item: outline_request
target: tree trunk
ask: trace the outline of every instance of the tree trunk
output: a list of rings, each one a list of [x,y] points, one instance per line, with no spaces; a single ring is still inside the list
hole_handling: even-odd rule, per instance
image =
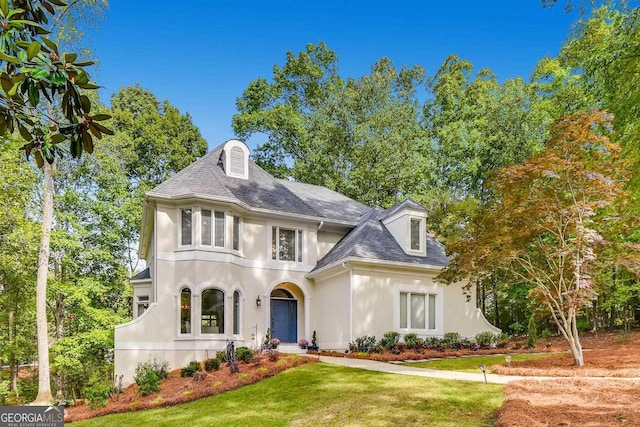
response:
[[[494,326],[500,328],[499,306],[498,305],[497,285],[496,284],[495,278],[492,278],[492,291],[493,295],[494,311]]]
[[[46,160],[43,167],[44,179],[42,206],[42,232],[39,255],[36,289],[36,318],[38,353],[38,393],[32,405],[49,405],[53,402],[51,391],[49,365],[48,330],[46,304],[47,279],[49,267],[50,237],[53,218],[53,167]]]
[[[15,312],[13,308],[11,308],[8,313],[8,333],[9,355],[10,377],[10,385],[9,390],[13,392],[17,392],[18,390],[17,386],[18,374],[18,362],[16,358],[15,350]]]

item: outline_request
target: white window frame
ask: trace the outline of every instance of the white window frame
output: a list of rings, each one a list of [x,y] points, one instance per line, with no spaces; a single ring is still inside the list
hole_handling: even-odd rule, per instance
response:
[[[303,264],[306,260],[306,239],[309,234],[305,227],[301,227],[293,225],[289,226],[282,226],[274,224],[270,224],[269,230],[270,235],[268,241],[268,259],[273,262],[297,264]],[[280,241],[279,237],[281,229],[295,232],[295,247],[294,260],[280,260]],[[273,247],[274,229],[275,229],[276,237],[275,242],[277,246]],[[273,258],[273,252],[275,248],[276,259]]]
[[[150,296],[147,294],[143,295],[138,295],[136,298],[136,318],[142,316],[146,311],[149,307],[150,301]],[[143,305],[144,309],[141,314],[140,311],[140,306]]]
[[[178,208],[178,243],[178,248],[192,248],[195,244],[195,240],[197,236],[196,229],[196,224],[198,223],[196,219],[196,209],[192,206],[184,206]],[[182,225],[182,216],[184,210],[191,210],[191,235],[190,244],[183,244],[182,241],[183,234]]]
[[[223,335],[227,332],[224,329],[228,327],[227,323],[227,303],[226,299],[228,294],[225,290],[219,287],[213,286],[208,286],[208,287],[201,289],[199,293],[200,299],[199,297],[198,329],[197,333],[201,336],[206,336]],[[223,303],[222,312],[222,330],[218,329],[218,332],[204,332],[202,324],[203,318],[203,302],[204,300],[203,293],[210,290],[222,292],[222,299]],[[219,328],[219,325],[216,326]]]
[[[241,216],[237,215],[231,214],[231,230],[230,249],[238,253],[242,253],[243,245],[242,246],[243,228],[243,221]],[[238,249],[234,248],[234,242],[236,235],[234,227],[236,223],[237,218],[238,230],[237,236],[238,242]]]
[[[237,336],[242,336],[243,334],[242,332],[243,322],[242,318],[243,314],[243,295],[240,289],[234,289],[231,295],[231,331],[232,335]],[[237,333],[233,332],[236,326],[235,306],[235,302],[234,300],[236,292],[238,293],[238,312]]]
[[[194,301],[196,301],[194,291],[191,287],[186,285],[181,285],[183,286],[179,286],[177,296],[177,309],[178,313],[177,320],[177,335],[181,337],[189,337],[194,335],[194,325],[195,305]],[[183,333],[181,328],[182,316],[182,291],[187,288],[190,292],[190,310],[189,321],[190,331],[187,333]]]
[[[217,249],[225,249],[227,240],[226,236],[227,232],[227,213],[223,210],[218,210],[214,208],[206,207],[201,207],[199,210],[199,217],[198,221],[199,227],[198,233],[199,239],[199,246],[210,249],[214,248]],[[210,220],[211,221],[210,228],[210,244],[204,244],[202,239],[203,235],[203,217],[204,219],[203,211],[208,211],[211,213]],[[217,237],[219,237],[216,231],[216,214],[222,214],[223,221],[222,232],[222,245],[217,245]]]
[[[416,333],[420,335],[427,335],[431,336],[438,335],[442,335],[444,330],[444,296],[442,286],[435,285],[396,285],[394,291],[394,325],[397,330],[404,334],[409,333]],[[411,328],[411,294],[419,294],[425,296],[425,329]],[[407,293],[407,328],[400,327],[400,293]],[[435,295],[435,328],[429,329],[429,295]]]
[[[411,254],[422,255],[424,254],[426,245],[426,223],[425,218],[414,216],[410,216],[408,221],[407,240],[407,253]],[[411,225],[413,221],[418,221],[419,225],[419,242],[418,240],[419,245],[418,249],[412,249],[412,242]]]

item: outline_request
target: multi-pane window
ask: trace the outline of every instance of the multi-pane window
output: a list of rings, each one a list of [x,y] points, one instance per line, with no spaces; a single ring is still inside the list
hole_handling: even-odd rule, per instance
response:
[[[191,291],[187,288],[183,288],[180,293],[180,334],[191,334]]]
[[[204,246],[211,246],[213,240],[215,247],[224,247],[225,213],[217,211],[213,212],[213,218],[212,217],[212,210],[202,209],[200,214],[201,216],[201,244]],[[214,223],[212,225],[212,218]]]
[[[233,246],[233,250],[239,250],[240,244],[240,218],[237,216],[233,216]]]
[[[411,250],[420,250],[420,228],[421,220],[413,218],[410,221],[410,240],[411,238],[410,246]]]
[[[303,250],[303,239],[304,235],[303,230],[297,229],[291,229],[274,226],[272,229],[272,258],[273,260],[302,262]]]
[[[224,333],[224,294],[221,290],[215,289],[207,289],[202,292],[201,299],[201,333]]]
[[[192,244],[192,208],[186,208],[181,210],[181,245],[185,246]]]
[[[400,292],[400,329],[428,329],[432,330],[436,329],[436,316],[435,309],[436,295],[432,294]]]

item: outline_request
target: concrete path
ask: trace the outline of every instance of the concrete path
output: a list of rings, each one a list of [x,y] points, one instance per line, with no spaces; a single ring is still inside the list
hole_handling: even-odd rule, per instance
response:
[[[485,382],[484,376],[481,372],[475,373],[419,368],[404,365],[400,365],[363,359],[320,356],[319,361],[330,364],[374,371],[404,375],[427,377],[454,380],[459,380],[477,382]],[[607,379],[620,380],[640,380],[640,378],[586,377],[560,377],[520,376],[502,375],[486,373],[486,382],[494,384],[505,384],[511,381],[530,379],[537,380],[580,379],[596,379],[603,380]]]

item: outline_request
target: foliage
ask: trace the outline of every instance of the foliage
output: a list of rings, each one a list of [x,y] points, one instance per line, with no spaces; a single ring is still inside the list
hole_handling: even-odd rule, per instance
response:
[[[93,152],[93,138],[101,139],[103,134],[112,134],[111,130],[100,123],[110,117],[104,114],[91,115],[91,101],[81,91],[99,88],[91,82],[86,69],[94,62],[78,60],[78,54],[61,52],[56,43],[45,37],[48,32],[43,27],[57,11],[54,6],[41,0],[30,1],[15,0],[4,2],[0,7],[3,23],[0,39],[2,50],[0,57],[0,78],[3,90],[0,94],[0,134],[19,132],[26,142],[23,147],[28,157],[33,155],[38,166],[42,167],[45,160],[50,164],[63,152],[58,145],[66,140],[70,140],[69,152],[75,157],[80,157],[84,151]],[[45,101],[58,108],[59,115],[53,113],[42,106]],[[61,1],[55,6],[65,6]]]
[[[216,358],[211,358],[213,359],[208,359],[204,361],[204,370],[208,372],[215,371],[219,370],[221,364],[220,360]]]
[[[84,394],[85,398],[89,404],[90,408],[94,410],[98,408],[107,406],[110,395],[111,389],[111,384],[103,382],[97,382],[91,385],[90,385],[84,389]]]
[[[279,339],[277,338],[273,338],[269,340],[269,344],[272,348],[276,348],[281,343]]]
[[[461,345],[462,341],[462,338],[459,333],[455,332],[448,332],[443,335],[442,342],[447,348],[452,349],[459,349]]]
[[[477,345],[481,348],[492,348],[496,347],[499,339],[499,335],[488,331],[484,332],[475,335],[474,339]]]
[[[374,351],[377,342],[375,336],[368,336],[366,335],[361,337],[357,337],[354,341],[349,343],[349,351],[354,352],[362,352],[369,353]]]
[[[316,332],[314,329],[312,336],[312,346],[317,347],[317,339]]]
[[[236,359],[245,363],[249,363],[253,357],[253,351],[247,347],[239,347],[235,349],[236,355]]]
[[[182,368],[180,373],[181,377],[193,377],[195,373],[201,370],[202,369],[201,364],[201,363],[195,360],[190,362],[187,366]]]
[[[303,338],[302,338],[298,341],[298,345],[302,348],[306,348],[309,344],[309,341],[307,339]]]
[[[164,379],[168,377],[168,362],[154,357],[148,361],[139,363],[136,367],[134,379],[139,388],[139,392],[143,396],[159,391],[160,385]]]
[[[263,342],[264,345],[270,345],[271,336],[270,329],[271,328],[267,328]]]
[[[410,333],[405,335],[403,339],[405,344],[408,349],[412,349],[416,348],[416,343],[418,339],[417,334],[413,333]]]
[[[551,137],[544,150],[524,163],[502,169],[491,184],[501,200],[488,205],[475,219],[467,235],[448,248],[456,254],[449,267],[439,278],[449,281],[453,277],[481,277],[498,268],[508,269],[521,280],[534,286],[533,296],[545,305],[571,347],[577,365],[582,365],[582,352],[576,326],[576,318],[579,308],[589,304],[596,295],[590,273],[599,245],[604,240],[597,230],[611,203],[623,195],[622,185],[625,179],[625,167],[619,156],[619,145],[610,142],[606,135],[611,119],[606,113],[596,112],[566,117],[554,126]],[[606,216],[607,221],[614,221],[616,217]]]
[[[528,326],[528,339],[527,344],[528,348],[535,348],[537,343],[538,338],[538,334],[537,329],[535,316],[531,315],[529,319]]]
[[[397,332],[393,331],[388,331],[390,332],[386,332],[380,340],[378,344],[384,348],[388,350],[390,350],[395,347],[398,343],[400,336],[401,335]]]

